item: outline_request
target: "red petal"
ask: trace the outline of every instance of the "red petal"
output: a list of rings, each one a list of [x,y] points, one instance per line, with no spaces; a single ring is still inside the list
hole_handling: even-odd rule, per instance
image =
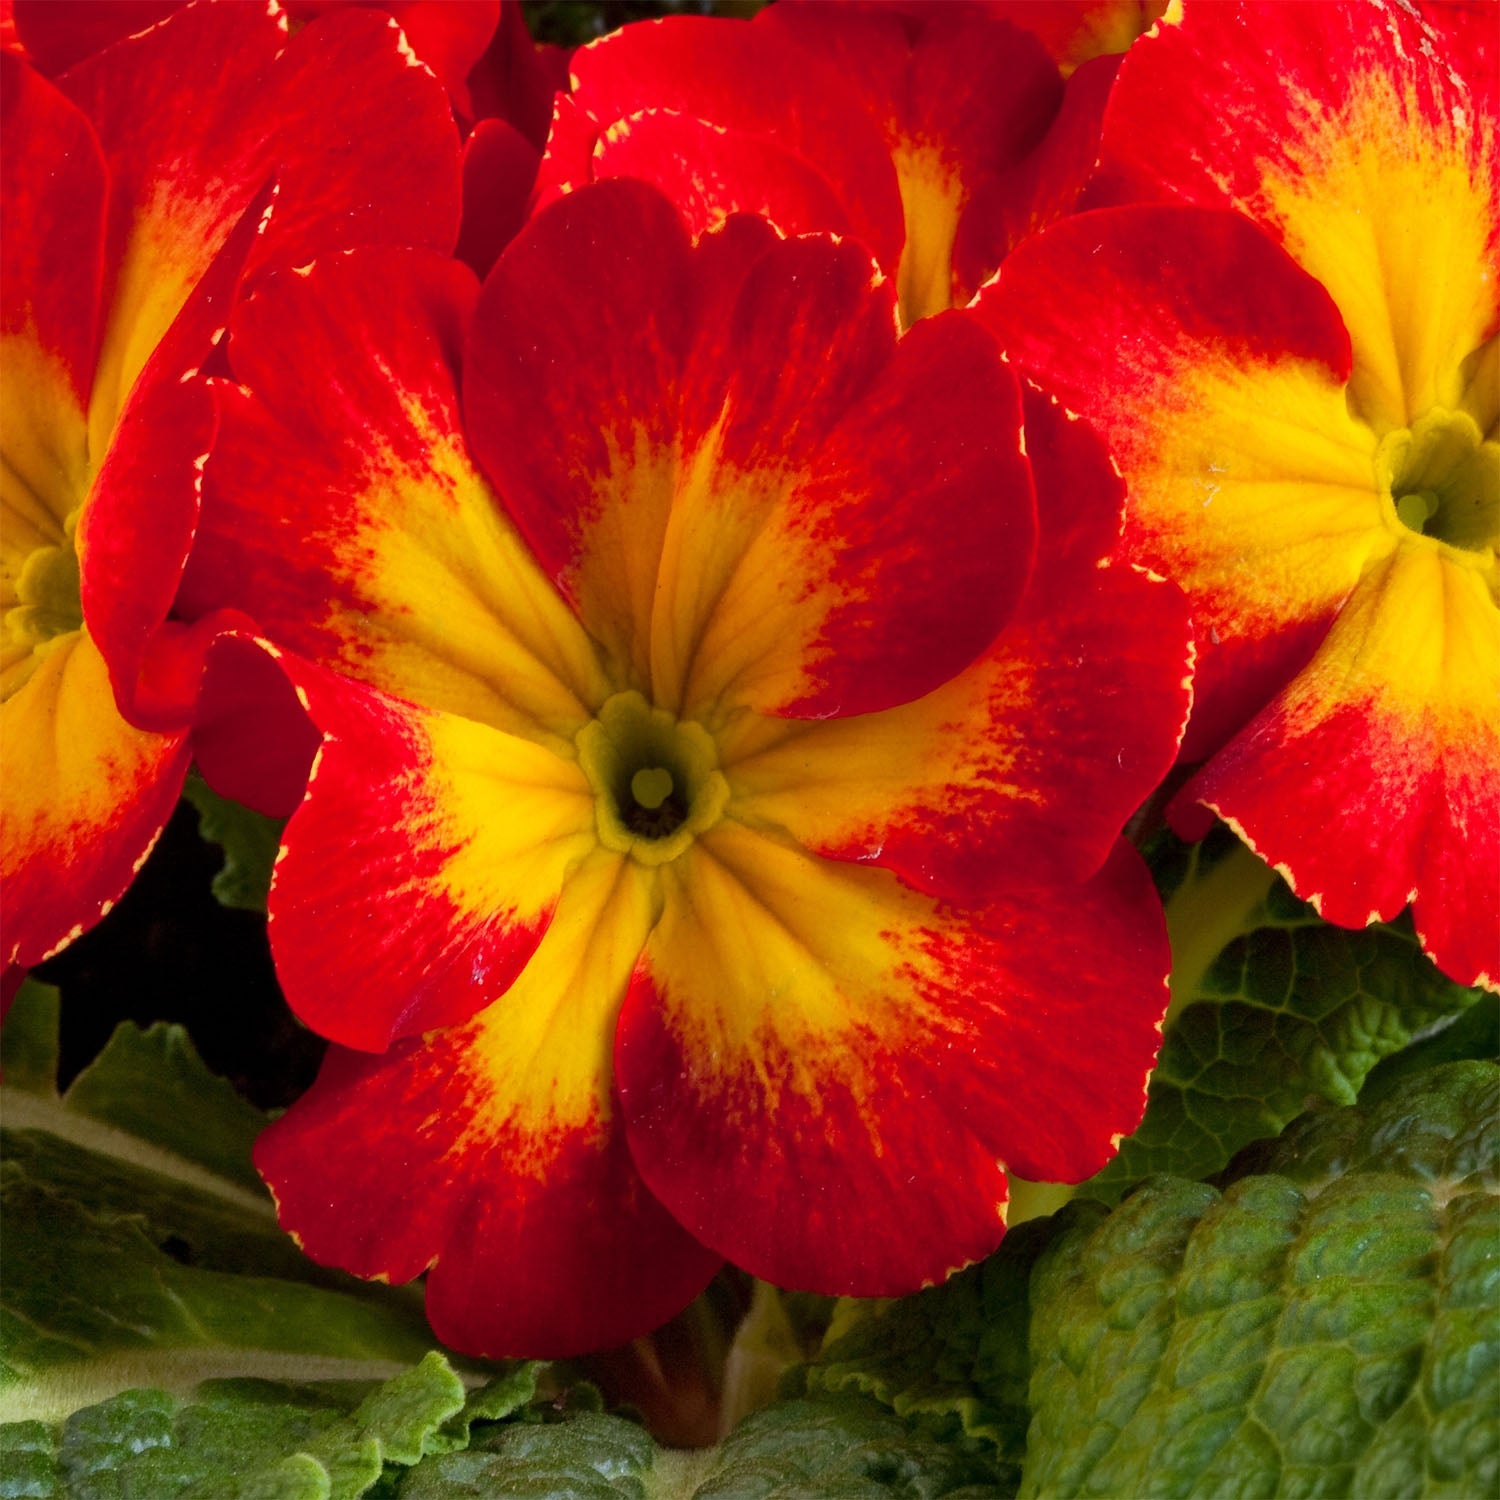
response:
[[[273,176],[279,188],[275,209],[255,247],[252,266],[302,263],[320,250],[385,239],[450,247],[456,230],[458,203],[456,140],[444,97],[429,74],[400,55],[400,32],[388,18],[357,11],[315,23],[286,45],[282,26],[261,6],[190,6],[148,30],[85,60],[67,74],[61,84],[92,122],[102,141],[113,184],[111,264],[116,280],[90,415],[95,449],[101,452],[130,387],[243,213]]]
[[[473,118],[499,117],[519,130],[538,150],[545,146],[555,95],[569,87],[567,49],[532,42],[519,0],[500,0],[500,19],[489,46],[467,78]]]
[[[178,607],[189,616],[232,605],[255,618],[275,643],[401,696],[519,733],[568,741],[609,692],[589,642],[502,514],[467,454],[456,407],[457,348],[475,289],[466,269],[423,253],[370,250],[317,262],[306,274],[279,277],[236,310],[229,360],[244,387],[221,385],[222,428],[207,475],[208,498]]]
[[[1222,815],[1329,920],[1352,928],[1393,917],[1410,902],[1423,948],[1459,983],[1500,987],[1500,888],[1489,876],[1500,867],[1500,731],[1493,708],[1500,699],[1500,628],[1478,557],[1415,538],[1365,575],[1308,667],[1181,792],[1179,804],[1196,800]]]
[[[1172,197],[1210,207],[1232,207],[1252,217],[1325,287],[1347,322],[1354,352],[1351,409],[1380,430],[1407,425],[1433,405],[1452,405],[1451,370],[1495,330],[1500,317],[1500,155],[1494,136],[1500,78],[1493,65],[1452,45],[1462,37],[1435,34],[1411,5],[1374,0],[1338,5],[1186,2],[1179,24],[1163,24],[1126,57],[1106,117],[1102,159],[1118,193]],[[1414,221],[1442,227],[1414,235]]]
[[[389,13],[401,27],[415,56],[432,71],[453,99],[455,110],[467,119],[473,117],[466,79],[493,38],[500,15],[500,0],[463,0],[459,3],[436,3],[432,0],[322,0],[287,0],[286,9],[295,20],[302,21],[358,4]]]
[[[31,966],[59,950],[106,914],[140,868],[176,803],[189,760],[186,733],[158,734],[133,729],[117,713],[104,662],[85,632],[52,641],[28,680],[0,705],[0,734],[6,747],[5,797],[0,804],[0,872],[6,895],[4,963]]]
[[[1021,368],[1098,428],[1120,464],[1132,498],[1127,541],[1131,555],[1183,587],[1193,606],[1198,645],[1195,710],[1184,755],[1200,756],[1257,709],[1305,662],[1364,565],[1379,525],[1372,476],[1374,438],[1347,414],[1343,386],[1350,366],[1346,333],[1327,295],[1251,225],[1235,215],[1182,208],[1128,208],[1074,216],[1016,249],[977,308]]]
[[[648,110],[614,123],[599,139],[591,162],[595,180],[624,176],[650,182],[668,196],[684,218],[694,238],[720,227],[731,213],[753,213],[769,219],[786,236],[823,230],[848,234],[849,222],[836,190],[820,172],[785,147],[763,137],[727,132],[712,124],[672,111]]]
[[[0,293],[5,337],[26,337],[55,362],[78,411],[86,409],[93,372],[97,342],[107,180],[101,148],[87,120],[59,92],[11,53],[0,57],[0,118],[8,145],[0,161],[0,199],[11,228],[0,240]],[[7,451],[14,445],[18,421],[36,432],[52,425],[42,420],[16,417],[13,405],[31,384],[14,371],[7,381]]]
[[[633,1155],[650,1187],[690,1230],[739,1265],[782,1286],[864,1296],[908,1293],[991,1251],[1004,1233],[1005,1167],[1032,1178],[1077,1180],[1098,1168],[1140,1116],[1165,1004],[1166,943],[1160,913],[1141,862],[1124,847],[1091,886],[1025,894],[980,910],[937,907],[885,874],[822,861],[725,823],[664,870],[665,909],[621,1017],[616,1052],[620,1097]]]
[[[574,96],[581,108],[603,128],[647,109],[673,111],[739,134],[764,137],[786,148],[819,171],[842,195],[845,213],[856,234],[884,268],[896,266],[903,237],[900,199],[888,154],[856,94],[834,70],[786,41],[771,25],[708,17],[674,17],[624,28],[580,50],[573,59]]]
[[[1076,210],[1095,167],[1104,110],[1110,94],[1119,59],[1106,55],[1083,64],[1066,82],[1062,104],[1041,143],[1015,165],[980,182],[959,223],[953,251],[953,270],[956,300],[968,300],[994,272],[999,263],[1021,240]]]
[[[257,1142],[256,1162],[276,1196],[281,1220],[315,1260],[400,1282],[429,1268],[426,1309],[436,1332],[450,1347],[485,1355],[563,1357],[618,1343],[647,1332],[685,1305],[707,1282],[720,1260],[683,1231],[642,1184],[628,1154],[609,1094],[608,1041],[613,1015],[651,916],[643,883],[633,862],[603,859],[574,875],[546,945],[515,990],[466,1026],[397,1045],[377,1059],[333,1049],[314,1088]]]
[[[214,791],[275,818],[288,818],[302,800],[312,761],[321,740],[272,648],[248,636],[226,633],[215,639],[207,655],[196,708],[192,739],[194,762]]]
[[[111,0],[107,3],[60,3],[56,0],[12,0],[16,30],[20,41],[37,67],[52,77],[92,54],[138,31],[143,31],[182,6],[186,0]]]
[[[511,125],[499,120],[481,120],[464,145],[463,164],[464,215],[455,255],[482,277],[488,273],[495,260],[526,220],[538,173],[539,156],[535,147]]]
[[[287,827],[271,893],[269,935],[288,1003],[311,1027],[346,1046],[378,1051],[393,1040],[466,1020],[507,990],[546,932],[566,871],[593,846],[596,798],[576,760],[455,716],[421,710],[291,660],[287,664],[323,737],[304,802]]]
[[[980,659],[961,675],[918,701],[877,714],[804,725],[742,720],[720,735],[720,755],[745,819],[784,827],[806,846],[829,856],[881,864],[923,889],[966,903],[1018,886],[1086,878],[1102,865],[1126,820],[1172,765],[1189,705],[1191,650],[1185,603],[1177,591],[1115,559],[1124,489],[1097,440],[1081,423],[1033,393],[1027,396],[1027,442],[1044,522],[1037,568],[1019,611]]]
[[[972,199],[986,190],[997,175],[1010,171],[1043,137],[1062,103],[1062,86],[1056,66],[1033,37],[1001,21],[940,7],[925,8],[920,26],[909,27],[883,7],[793,6],[767,10],[763,26],[787,35],[811,59],[832,63],[876,122],[895,165],[903,204],[906,232],[897,279],[904,324],[956,304],[953,269],[955,242]],[[1003,240],[989,246],[987,276],[1003,253]]]
[[[109,666],[120,706],[137,722],[160,728],[183,727],[191,717],[193,700],[147,702],[139,691],[141,666],[152,636],[168,615],[197,522],[202,474],[218,418],[206,382],[153,379],[148,373],[127,404],[92,489],[77,532],[84,617]],[[150,504],[150,529],[141,526],[142,510]]]
[[[676,213],[645,185],[619,181],[578,190],[534,220],[503,257],[482,293],[466,363],[466,411],[475,448],[536,552],[617,664],[661,705],[702,716],[722,697],[770,711],[814,716],[863,712],[919,696],[973,659],[1009,612],[1030,563],[1033,519],[1013,385],[988,342],[965,320],[935,322],[896,345],[891,293],[856,246],[808,240],[772,244],[746,273],[742,256],[691,246]],[[577,298],[576,286],[596,288],[598,300]]]

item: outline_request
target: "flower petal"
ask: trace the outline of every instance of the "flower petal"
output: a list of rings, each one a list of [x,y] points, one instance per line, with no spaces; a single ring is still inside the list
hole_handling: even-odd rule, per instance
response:
[[[466,408],[475,450],[545,567],[555,575],[621,674],[665,708],[704,718],[732,700],[769,712],[816,716],[867,711],[918,696],[972,660],[1011,611],[1031,561],[1034,521],[1014,384],[989,340],[960,315],[930,323],[896,344],[891,294],[857,246],[814,239],[772,243],[751,266],[708,240],[694,250],[670,205],[646,185],[621,180],[575,191],[532,222],[502,258],[482,292],[466,363]],[[597,288],[597,300],[566,295],[577,284]]]
[[[600,137],[591,160],[594,180],[623,176],[650,182],[672,200],[695,238],[720,227],[730,214],[744,212],[766,217],[786,236],[818,231],[849,233],[849,223],[837,193],[820,171],[784,146],[763,137],[730,132],[687,115],[658,109],[643,111],[612,124]]]
[[[955,304],[953,268],[954,241],[971,198],[996,175],[1007,171],[1040,141],[1062,103],[1062,86],[1057,67],[1037,39],[1002,19],[936,6],[923,7],[920,25],[909,26],[887,8],[797,5],[767,10],[764,27],[784,34],[809,57],[832,62],[876,121],[896,169],[904,212],[905,238],[897,278],[904,325]],[[992,272],[1004,245],[992,245],[989,262],[971,289]]]
[[[34,965],[80,935],[112,907],[146,858],[177,802],[189,757],[186,731],[160,735],[131,728],[116,711],[105,664],[86,632],[56,637],[42,654],[29,679],[0,705],[0,737],[5,747],[5,794],[0,806],[0,875],[6,892],[4,964]]]
[[[323,736],[303,804],[288,824],[271,891],[269,935],[287,1001],[308,1025],[343,1045],[378,1051],[393,1039],[464,1021],[505,991],[530,959],[549,923],[566,874],[588,851],[595,838],[594,794],[576,760],[454,715],[424,711],[289,659],[285,662]]]
[[[321,741],[281,664],[281,654],[263,640],[244,632],[224,631],[215,635],[206,653],[192,731],[193,758],[199,771],[215,792],[274,818],[287,819],[302,801],[313,759]]]
[[[400,1044],[378,1058],[333,1049],[314,1088],[258,1139],[255,1161],[276,1195],[281,1220],[315,1260],[399,1282],[428,1269],[426,1308],[437,1335],[454,1348],[483,1355],[563,1357],[623,1342],[661,1324],[702,1288],[720,1261],[683,1231],[642,1184],[631,1162],[609,1092],[608,1040],[615,1011],[653,914],[647,873],[628,859],[603,855],[571,877],[551,929],[528,969],[503,999],[464,1026]]]
[[[538,175],[539,153],[529,140],[504,120],[488,119],[479,121],[465,143],[462,161],[464,213],[455,255],[482,278],[525,221]]]
[[[222,429],[207,474],[207,500],[178,605],[188,616],[231,605],[253,616],[277,644],[404,697],[565,747],[607,693],[591,645],[510,524],[467,453],[457,409],[457,349],[475,290],[466,269],[420,253],[374,249],[317,261],[306,273],[277,277],[235,312],[228,358],[243,386],[222,385]]]
[[[1140,861],[1124,845],[1094,882],[1081,887],[1029,891],[974,910],[939,906],[882,872],[829,862],[726,821],[663,872],[665,907],[621,1016],[616,1051],[618,1087],[633,1156],[649,1186],[690,1231],[738,1264],[782,1286],[864,1296],[906,1293],[990,1252],[1004,1233],[1005,1167],[1034,1178],[1078,1180],[1100,1167],[1141,1114],[1165,1004],[1166,941],[1159,909]]]
[[[1500,830],[1500,616],[1476,557],[1416,538],[1364,576],[1308,667],[1181,792],[1178,804],[1197,801],[1222,815],[1330,921],[1350,927],[1391,918],[1410,902],[1422,944],[1444,971],[1462,983],[1500,987]]]
[[[741,817],[784,827],[802,844],[828,856],[880,863],[925,890],[967,902],[1022,885],[1086,878],[1104,862],[1127,818],[1171,767],[1190,702],[1191,648],[1185,605],[1178,591],[1115,560],[1125,490],[1096,436],[1034,391],[1026,396],[1027,445],[1044,522],[1037,568],[1020,609],[977,663],[921,700],[872,715],[811,723],[741,719],[721,735],[721,755]]]
[[[130,388],[237,221],[273,176],[280,190],[257,249],[253,266],[302,263],[321,249],[386,239],[451,247],[459,206],[457,144],[445,98],[430,73],[400,55],[400,30],[389,18],[354,10],[316,22],[287,43],[284,17],[257,5],[197,5],[80,62],[61,83],[99,133],[111,174],[113,299],[106,323],[89,417],[93,451],[101,454]]]
[[[0,435],[0,618],[20,604],[18,589],[28,559],[43,548],[73,548],[66,524],[80,507],[91,478],[85,415],[97,337],[107,184],[101,150],[88,122],[60,93],[12,53],[0,54],[0,93],[6,148],[0,156],[0,211],[13,229],[0,236]],[[0,669],[0,691],[8,697],[32,670],[31,643],[5,626]]]
[[[45,416],[58,407],[71,425],[86,406],[96,350],[103,257],[107,180],[101,147],[87,119],[60,93],[12,53],[0,56],[0,91],[7,148],[0,162],[0,200],[12,229],[0,239],[0,300],[6,344],[5,429],[8,462],[18,437],[46,434],[51,426]],[[37,390],[33,380],[12,366],[15,339],[31,341],[57,365],[66,394]],[[39,397],[34,409],[22,415],[18,407]]]
[[[977,309],[1021,368],[1101,431],[1122,470],[1131,496],[1126,539],[1131,555],[1181,586],[1192,603],[1198,650],[1194,716],[1182,754],[1192,759],[1214,746],[1263,704],[1308,657],[1372,555],[1390,545],[1374,481],[1375,435],[1348,415],[1343,388],[1349,367],[1348,341],[1328,296],[1256,228],[1231,213],[1172,207],[1131,207],[1083,214],[1064,221],[1013,251]]]
[[[988,0],[986,8],[1033,33],[1042,41],[1066,73],[1097,56],[1123,53],[1168,9],[1167,0]]]
[[[1001,259],[1024,239],[1077,209],[1096,165],[1104,111],[1119,63],[1115,56],[1091,58],[1067,79],[1061,104],[1042,142],[1018,161],[978,182],[959,222],[953,248],[954,301],[966,303],[993,274]]]
[[[1184,2],[1180,24],[1164,24],[1128,53],[1106,116],[1103,156],[1118,192],[1171,194],[1197,204],[1238,208],[1266,228],[1327,289],[1346,321],[1354,349],[1351,407],[1380,433],[1406,426],[1433,405],[1454,406],[1453,373],[1500,320],[1500,143],[1495,130],[1497,82],[1493,64],[1445,43],[1410,5],[1371,0],[1341,6]]]
[[[741,703],[769,713],[818,718],[869,712],[918,697],[972,662],[1014,610],[1032,563],[1036,513],[1021,443],[1018,389],[991,341],[961,312],[925,320],[890,350],[890,330],[871,303],[853,248],[802,240],[775,247],[747,276],[722,346],[700,351],[700,370],[718,369],[738,350],[727,389],[713,389],[705,407],[720,412],[694,459],[705,466],[680,489],[662,554],[662,599],[653,622],[653,684],[696,716]]]
[[[882,266],[893,267],[899,258],[903,234],[900,197],[888,152],[867,119],[858,95],[834,68],[787,42],[766,19],[750,23],[724,18],[681,16],[623,28],[578,51],[571,62],[574,99],[603,128],[647,109],[668,110],[704,121],[735,134],[764,137],[784,147],[815,168],[839,190],[852,230]]]
[[[22,44],[39,69],[53,77],[90,54],[155,23],[182,6],[184,0],[110,0],[109,4],[59,5],[53,0],[12,0],[16,28]]]

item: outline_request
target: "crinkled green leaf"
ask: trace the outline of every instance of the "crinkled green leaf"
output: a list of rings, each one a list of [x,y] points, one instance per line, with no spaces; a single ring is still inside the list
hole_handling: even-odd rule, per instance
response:
[[[995,1486],[996,1471],[988,1456],[972,1441],[943,1442],[917,1431],[872,1400],[845,1396],[783,1402],[754,1413],[716,1449],[687,1454],[659,1448],[645,1431],[617,1417],[583,1412],[546,1425],[511,1424],[479,1434],[468,1451],[428,1458],[409,1473],[400,1490],[401,1500],[470,1500],[501,1495],[519,1500],[940,1500],[999,1500],[1010,1491]]]
[[[206,1382],[189,1401],[163,1390],[132,1389],[74,1414],[58,1429],[36,1420],[0,1428],[0,1494],[92,1500],[354,1500],[370,1492],[394,1466],[413,1465],[442,1444],[442,1429],[465,1405],[462,1381],[442,1356],[435,1352],[377,1387],[287,1385],[245,1379]]]
[[[196,772],[188,777],[182,795],[198,812],[200,837],[222,847],[224,864],[212,881],[212,892],[222,906],[265,913],[273,868],[285,822],[268,817],[214,793]]]
[[[1360,1092],[1360,1103],[1373,1104],[1386,1097],[1407,1078],[1446,1062],[1465,1060],[1492,1060],[1500,1056],[1500,995],[1485,992],[1467,1009],[1447,1023],[1420,1038],[1401,1051],[1382,1060],[1370,1071]]]
[[[1173,944],[1172,1005],[1144,1119],[1113,1161],[1081,1191],[1110,1202],[1149,1173],[1165,1172],[1199,1179],[1220,1171],[1247,1142],[1275,1135],[1316,1096],[1338,1105],[1353,1104],[1370,1069],[1427,1030],[1466,1010],[1481,993],[1449,982],[1422,954],[1406,919],[1353,932],[1328,925],[1272,872],[1222,827],[1201,844],[1188,846],[1162,835],[1149,852],[1164,897]]]
[[[183,1393],[213,1375],[260,1375],[283,1379],[387,1379],[432,1348],[418,1293],[359,1282],[309,1263],[277,1226],[271,1201],[248,1167],[248,1151],[259,1116],[201,1064],[177,1028],[124,1026],[62,1098],[42,1075],[55,1054],[56,993],[30,985],[18,997],[5,1029],[5,1081],[0,1087],[0,1202],[5,1275],[0,1286],[0,1416],[55,1418],[133,1385]]]
[[[1022,1496],[1131,1496],[1310,1495],[1478,1497],[1500,1488],[1500,1066],[1462,1061],[1407,1081],[1374,1107],[1316,1111],[1240,1159],[1223,1189],[1178,1178],[1152,1178],[1110,1214],[1094,1202],[1072,1204],[1032,1274],[1032,1410]]]
[[[1028,1421],[1028,1282],[1033,1263],[1054,1232],[1051,1220],[1035,1220],[1010,1232],[995,1255],[938,1286],[900,1300],[854,1304],[814,1363],[794,1373],[788,1388],[799,1386],[808,1393],[856,1391],[867,1393],[896,1412],[945,1439],[960,1434],[984,1439],[994,1446],[1000,1471],[1012,1488],[1018,1483]]]
[[[585,1411],[553,1425],[512,1424],[477,1433],[469,1450],[436,1456],[417,1466],[402,1485],[401,1500],[453,1500],[500,1495],[548,1500],[646,1500],[645,1476],[652,1467],[657,1447],[645,1430],[621,1418]]]
[[[966,1438],[944,1441],[917,1429],[869,1398],[846,1396],[788,1401],[760,1410],[739,1426],[714,1453],[703,1475],[686,1494],[697,1500],[927,1500],[1001,1500],[1013,1493],[986,1447]],[[672,1495],[671,1489],[647,1492]]]

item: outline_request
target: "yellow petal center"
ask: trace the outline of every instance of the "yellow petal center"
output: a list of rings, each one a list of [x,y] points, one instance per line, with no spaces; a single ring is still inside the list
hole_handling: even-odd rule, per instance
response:
[[[1407,428],[1388,433],[1376,455],[1377,478],[1402,527],[1465,551],[1487,553],[1500,546],[1500,443],[1484,440],[1476,420],[1466,412],[1433,408]]]
[[[7,698],[30,677],[37,655],[54,641],[82,629],[79,565],[74,538],[79,514],[76,510],[65,520],[61,542],[36,545],[28,550],[7,594],[3,618],[4,671],[2,696]]]
[[[659,865],[672,861],[721,817],[728,800],[728,786],[719,770],[716,742],[702,726],[650,705],[638,691],[612,695],[576,737],[580,763],[595,791],[597,826],[601,843],[646,865]]]

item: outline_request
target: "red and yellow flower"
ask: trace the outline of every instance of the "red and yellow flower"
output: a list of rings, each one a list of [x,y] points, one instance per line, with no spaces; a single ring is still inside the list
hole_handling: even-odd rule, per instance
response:
[[[197,520],[202,472],[218,417],[201,369],[222,330],[239,283],[335,246],[382,240],[451,245],[457,212],[456,151],[442,95],[425,69],[411,67],[393,23],[371,14],[341,16],[308,28],[290,43],[276,7],[198,5],[90,56],[50,83],[14,53],[4,55],[3,428],[0,438],[0,604],[4,613],[0,722],[6,766],[0,818],[6,903],[5,964],[37,963],[100,917],[139,868],[175,802],[190,754],[204,652],[227,617],[191,625],[173,601]]]
[[[1164,1004],[1165,938],[1149,881],[1117,830],[1172,758],[1188,698],[1186,621],[1176,592],[1114,560],[1123,491],[1095,438],[1047,401],[1022,398],[989,337],[963,312],[926,320],[898,341],[894,288],[853,241],[780,239],[763,221],[738,216],[695,244],[674,208],[645,184],[619,181],[580,189],[532,221],[480,290],[463,267],[408,253],[353,254],[274,280],[236,311],[227,348],[233,372],[185,598],[256,614],[324,733],[307,798],[288,826],[271,898],[271,940],[289,1002],[335,1045],[314,1089],[262,1137],[257,1156],[289,1228],[314,1258],[399,1281],[429,1269],[428,1310],[441,1337],[465,1350],[564,1353],[616,1343],[656,1325],[695,1294],[724,1256],[782,1284],[875,1295],[914,1288],[990,1251],[1003,1233],[1007,1172],[1074,1181],[1096,1169],[1139,1116]]]
[[[1100,117],[1117,59],[1100,57],[1065,82],[1042,41],[984,6],[777,4],[748,21],[684,16],[624,27],[573,55],[571,95],[560,100],[539,183],[540,200],[588,181],[627,175],[650,181],[667,193],[700,234],[736,211],[763,214],[789,235],[820,230],[859,237],[897,286],[903,324],[967,300],[1017,241],[1072,209],[1094,163]]]
[[[1197,698],[1184,757],[1211,757],[1178,799],[1177,816],[1190,829],[1211,811],[1229,822],[1333,922],[1352,927],[1393,916],[1409,903],[1424,947],[1449,974],[1467,984],[1500,982],[1500,419],[1500,167],[1494,67],[1455,41],[1470,23],[1466,12],[1365,1],[1349,5],[1185,4],[1126,56],[1105,119],[1101,191],[1128,202],[1062,223],[1009,259],[981,308],[1020,366],[1104,431],[1132,491],[1127,537],[1133,556],[1179,582],[1194,605],[1200,651]]]

